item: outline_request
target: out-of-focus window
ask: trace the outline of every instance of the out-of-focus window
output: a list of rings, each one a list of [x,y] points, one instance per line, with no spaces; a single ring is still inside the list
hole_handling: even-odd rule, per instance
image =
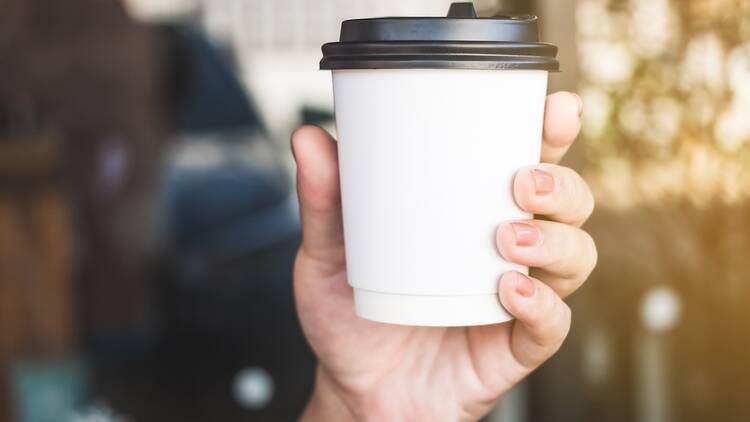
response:
[[[333,104],[330,74],[318,70],[321,44],[338,40],[341,21],[346,19],[385,16],[442,16],[447,13],[451,0],[280,0],[198,0],[202,24],[212,38],[224,43],[236,56],[242,79],[252,92],[271,132],[285,143],[288,132],[300,122],[299,105],[318,110],[332,110]],[[484,0],[475,2],[480,11],[492,10],[498,4],[498,0]]]
[[[750,251],[750,113],[750,4],[747,0],[575,0],[575,33],[580,75],[579,90],[585,104],[582,139],[586,158],[585,175],[595,192],[598,209],[587,228],[598,242],[600,262],[586,289],[572,301],[577,318],[566,364],[576,365],[564,382],[546,378],[546,383],[559,383],[567,398],[544,396],[545,416],[533,420],[560,420],[549,416],[566,406],[575,408],[576,420],[641,421],[746,421],[750,412],[750,367],[743,362],[750,351],[750,314],[747,307],[750,288],[746,264]]]
[[[443,15],[448,9],[451,0],[412,0],[408,1],[392,0],[375,1],[359,0],[323,0],[319,1],[295,0],[202,0],[200,8],[202,12],[201,22],[211,37],[225,44],[235,54],[242,80],[251,91],[272,134],[286,144],[286,134],[296,125],[300,123],[300,105],[317,110],[332,110],[332,90],[329,73],[318,70],[320,48],[323,43],[337,40],[341,21],[351,18],[390,15]]]
[[[591,161],[596,167],[592,175],[602,206],[618,208],[657,203],[666,198],[683,198],[698,206],[717,201],[733,203],[746,199],[750,193],[750,174],[744,168],[750,157],[750,121],[747,117],[750,109],[750,2],[743,0],[579,0],[577,7],[577,32],[582,79],[582,95],[587,106],[584,121],[584,132]]]

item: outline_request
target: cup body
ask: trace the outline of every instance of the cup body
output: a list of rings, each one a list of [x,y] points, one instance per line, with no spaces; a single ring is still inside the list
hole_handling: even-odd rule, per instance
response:
[[[387,323],[430,326],[465,326],[498,323],[512,319],[498,301],[498,281],[504,272],[512,270],[528,273],[527,268],[505,261],[496,249],[496,230],[501,222],[532,218],[515,204],[512,193],[513,177],[519,169],[539,163],[548,72],[541,70],[413,69],[373,69],[369,70],[333,70],[333,77],[348,279],[355,292],[355,308],[359,317]]]

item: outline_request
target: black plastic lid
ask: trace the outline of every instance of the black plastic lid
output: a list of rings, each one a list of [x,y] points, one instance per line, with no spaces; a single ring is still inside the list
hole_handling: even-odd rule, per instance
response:
[[[447,18],[425,17],[396,17],[347,20],[342,23],[340,41],[323,45],[323,57],[319,67],[327,70],[352,69],[456,68],[469,69],[531,69],[559,71],[559,64],[556,58],[557,46],[539,42],[537,18],[530,15],[477,18],[473,3],[453,3]]]

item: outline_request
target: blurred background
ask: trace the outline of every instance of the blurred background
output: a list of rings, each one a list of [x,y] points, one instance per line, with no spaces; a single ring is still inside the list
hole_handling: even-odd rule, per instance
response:
[[[299,234],[288,138],[294,127],[307,122],[333,129],[330,74],[317,70],[321,44],[336,39],[342,19],[390,15],[445,15],[450,0],[69,0],[0,0],[0,421],[45,422],[205,421],[280,421],[297,419],[311,389],[314,361],[298,326],[291,296],[291,268]],[[750,421],[750,281],[746,264],[750,258],[750,100],[750,0],[475,0],[480,15],[530,12],[541,16],[543,40],[559,44],[562,72],[551,76],[551,90],[577,90],[585,101],[584,131],[565,163],[583,173],[596,193],[599,208],[587,227],[599,244],[600,265],[585,288],[571,298],[575,325],[562,351],[505,399],[487,421]]]

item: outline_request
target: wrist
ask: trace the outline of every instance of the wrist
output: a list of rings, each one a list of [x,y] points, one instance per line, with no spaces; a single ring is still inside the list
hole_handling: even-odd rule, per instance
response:
[[[355,412],[349,406],[342,393],[335,387],[334,383],[319,365],[316,371],[315,384],[313,392],[301,418],[301,422],[333,421],[346,421],[359,420]]]
[[[477,420],[464,411],[450,403],[434,403],[430,400],[405,400],[406,396],[396,391],[370,388],[364,390],[352,391],[343,387],[319,365],[316,371],[315,386],[309,401],[301,418],[301,422],[308,422],[329,421],[333,422],[346,421],[421,420]]]
[[[392,412],[400,407],[396,405],[397,401],[388,395],[378,394],[371,391],[367,394],[350,391],[343,387],[319,365],[316,371],[315,387],[301,420],[302,422],[329,421],[371,421],[394,420],[413,420],[414,418],[399,417]]]

